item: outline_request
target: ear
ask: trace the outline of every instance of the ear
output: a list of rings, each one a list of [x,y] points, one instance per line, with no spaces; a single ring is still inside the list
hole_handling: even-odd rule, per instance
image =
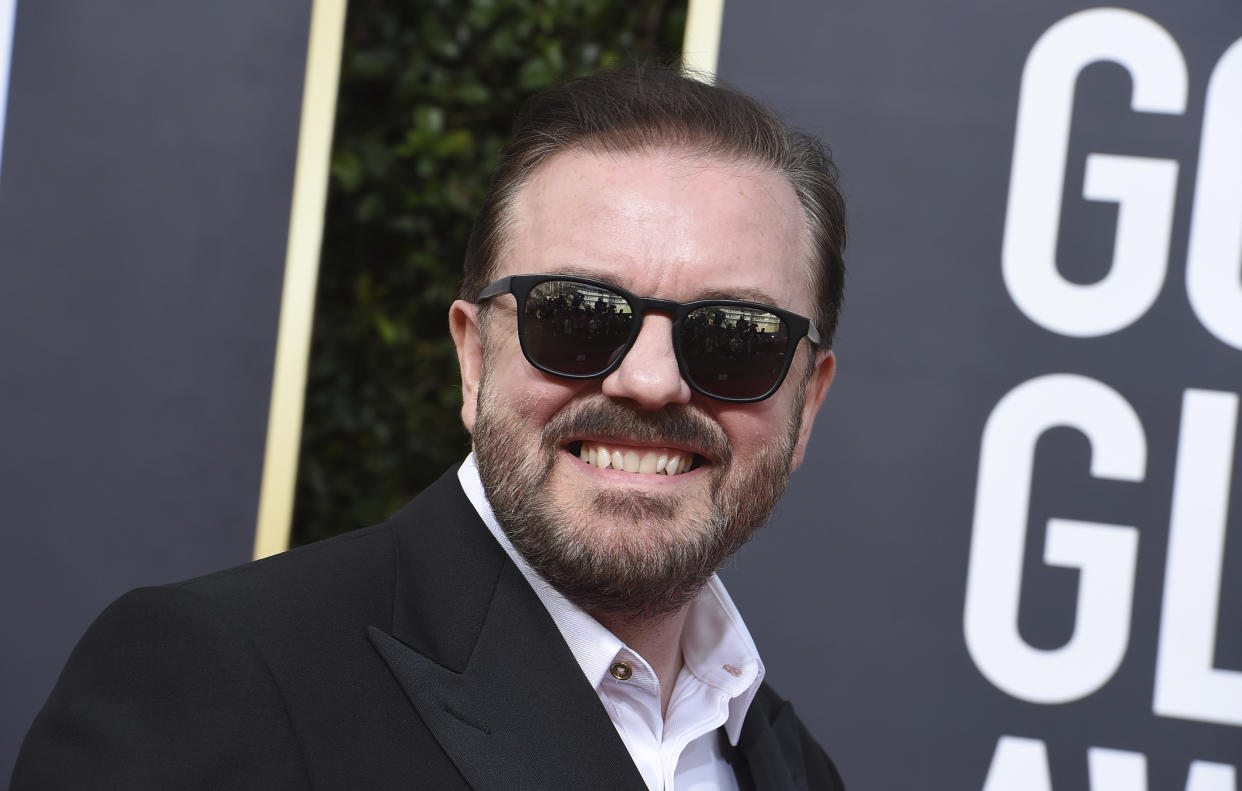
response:
[[[835,356],[832,350],[817,352],[815,359],[815,369],[807,385],[800,429],[792,465],[795,469],[801,464],[810,438],[814,421],[835,376]]]
[[[478,393],[483,363],[483,354],[477,304],[457,300],[450,306],[449,317],[449,327],[455,345],[460,368],[463,400],[461,416],[464,425],[468,432],[472,432],[477,410]]]

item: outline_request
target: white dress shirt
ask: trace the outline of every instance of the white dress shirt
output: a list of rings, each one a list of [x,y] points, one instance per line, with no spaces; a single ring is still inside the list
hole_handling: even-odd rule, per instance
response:
[[[721,750],[716,730],[722,726],[731,744],[737,745],[745,714],[764,677],[764,669],[753,640],[719,578],[714,575],[690,605],[680,641],[685,664],[676,680],[666,715],[662,717],[659,679],[645,660],[583,610],[565,598],[533,570],[512,545],[498,523],[485,494],[472,453],[459,468],[459,479],[466,495],[498,542],[524,575],[548,611],[586,677],[593,687],[651,791],[701,791],[739,788],[735,777]]]

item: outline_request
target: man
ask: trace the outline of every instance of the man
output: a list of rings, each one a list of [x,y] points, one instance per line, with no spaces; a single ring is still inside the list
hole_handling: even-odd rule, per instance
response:
[[[519,119],[469,243],[462,294],[448,314],[462,375],[464,423],[472,435],[474,453],[386,524],[187,583],[132,592],[108,609],[84,636],[22,750],[13,788],[425,788],[444,789],[841,788],[835,768],[785,703],[763,681],[764,670],[748,631],[713,571],[764,522],[802,455],[835,369],[831,341],[842,299],[844,212],[832,165],[817,142],[794,132],[750,99],[660,68],[596,74],[535,98]]]

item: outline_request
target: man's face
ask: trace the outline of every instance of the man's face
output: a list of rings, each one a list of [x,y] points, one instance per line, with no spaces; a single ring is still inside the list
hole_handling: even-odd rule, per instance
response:
[[[481,476],[497,517],[519,551],[556,587],[589,611],[646,614],[673,611],[694,594],[716,567],[760,526],[783,491],[790,469],[801,460],[815,414],[833,377],[834,358],[801,342],[786,381],[772,397],[757,403],[724,403],[693,392],[681,377],[673,352],[670,315],[647,314],[636,341],[618,368],[601,380],[569,380],[542,373],[526,362],[518,343],[514,297],[505,294],[492,300],[484,318],[472,304],[457,301],[449,314],[463,375],[463,421],[471,432]],[[710,297],[744,299],[781,307],[809,317],[813,312],[806,225],[795,194],[781,175],[755,167],[672,151],[615,155],[576,151],[559,154],[541,166],[518,195],[497,277],[522,273],[576,274],[612,282],[638,295],[686,302]],[[680,459],[678,475],[600,467],[605,452],[611,457]]]

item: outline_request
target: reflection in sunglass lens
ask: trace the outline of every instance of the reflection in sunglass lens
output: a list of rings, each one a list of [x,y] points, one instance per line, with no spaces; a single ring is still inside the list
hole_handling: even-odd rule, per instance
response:
[[[716,305],[699,308],[689,313],[681,326],[681,344],[688,375],[701,390],[726,398],[755,398],[764,394],[773,386],[785,368],[788,349],[788,329],[778,316],[764,310],[730,305]]]
[[[623,350],[631,332],[633,317],[631,307],[625,299],[613,292],[599,287],[572,281],[553,280],[543,282],[533,287],[526,299],[524,315],[524,342],[527,353],[542,366],[562,374],[587,376],[597,374],[606,369]]]

